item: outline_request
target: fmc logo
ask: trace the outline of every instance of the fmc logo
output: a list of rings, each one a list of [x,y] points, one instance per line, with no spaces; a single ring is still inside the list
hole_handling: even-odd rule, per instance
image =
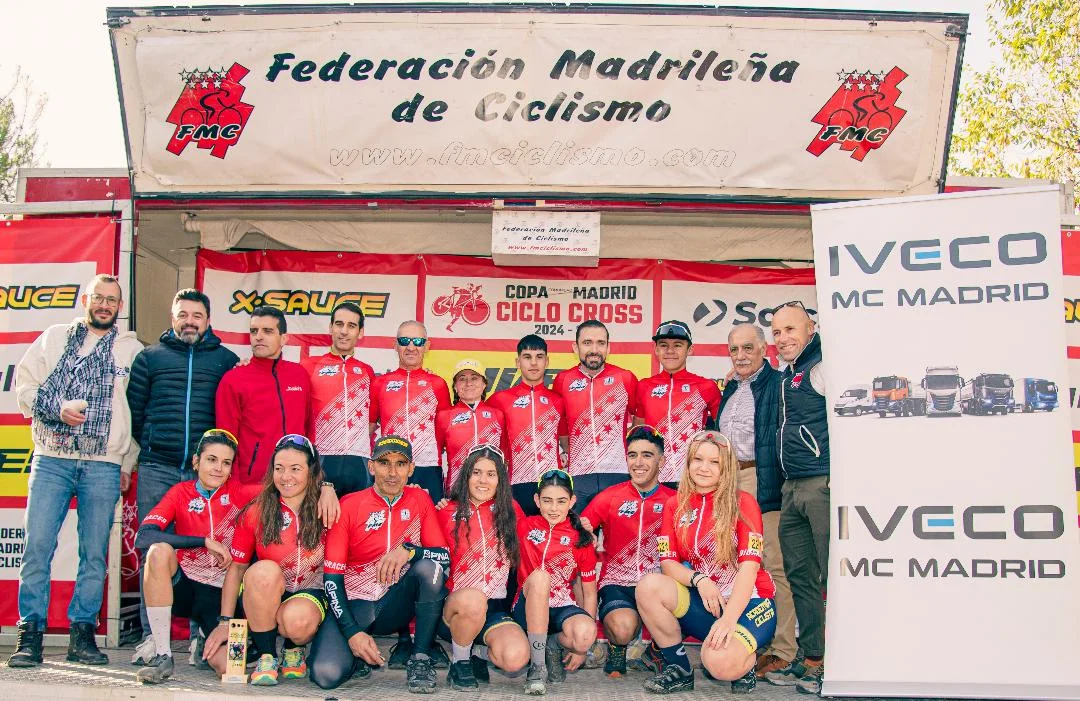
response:
[[[966,236],[944,241],[940,239],[923,239],[904,241],[886,241],[878,249],[864,250],[854,243],[828,247],[829,275],[835,277],[841,274],[842,260],[850,259],[865,275],[877,275],[890,259],[898,259],[900,267],[910,272],[940,271],[946,263],[953,268],[963,270],[989,268],[996,265],[1013,266],[1035,265],[1043,262],[1047,256],[1047,244],[1045,236],[1037,232],[1019,232],[1003,235],[993,245],[989,236]],[[893,255],[898,246],[898,255]],[[842,256],[841,251],[846,252],[847,256]]]
[[[241,101],[246,88],[239,83],[250,72],[247,68],[234,62],[230,68],[182,70],[180,74],[184,86],[166,120],[176,127],[166,147],[167,151],[179,156],[191,142],[201,149],[207,149],[215,158],[224,159],[229,148],[237,143],[254,109],[253,105]]]
[[[260,291],[256,290],[248,291],[237,289],[232,292],[232,302],[228,308],[231,314],[252,313],[256,307],[265,305],[278,309],[287,315],[312,316],[329,316],[336,306],[345,302],[356,303],[364,313],[365,318],[383,318],[386,313],[390,294],[383,292],[362,292],[284,289]]]

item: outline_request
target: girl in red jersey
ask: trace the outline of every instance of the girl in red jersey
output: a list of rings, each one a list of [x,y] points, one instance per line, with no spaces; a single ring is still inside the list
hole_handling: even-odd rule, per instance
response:
[[[146,605],[156,651],[154,656],[136,676],[142,683],[157,684],[170,677],[174,667],[171,647],[171,621],[173,613],[195,620],[204,639],[218,626],[222,586],[232,558],[229,550],[237,518],[243,508],[257,492],[257,488],[228,481],[238,445],[232,434],[222,429],[212,429],[202,434],[191,462],[198,479],[174,485],[144,519],[136,537],[135,548],[147,551],[143,576]],[[215,661],[224,666],[224,649]],[[174,532],[165,531],[174,524]]]
[[[318,502],[323,474],[316,450],[306,437],[290,433],[279,440],[271,457],[272,469],[265,475],[260,493],[244,512],[237,526],[231,550],[233,562],[225,579],[222,592],[222,620],[233,617],[238,594],[242,591],[244,610],[253,642],[260,656],[249,682],[254,685],[277,685],[279,667],[276,651],[276,638],[279,633],[285,640],[280,667],[284,678],[302,678],[308,673],[303,647],[312,639],[325,616],[326,604],[322,586],[325,532],[318,514]],[[210,660],[227,638],[227,626],[219,626],[207,641],[204,656]]]
[[[546,694],[546,681],[557,682],[565,680],[565,671],[579,669],[596,637],[597,586],[596,582],[598,566],[591,533],[583,527],[577,514],[570,511],[575,503],[573,478],[562,469],[552,469],[539,476],[535,501],[541,514],[518,521],[518,537],[522,556],[518,572],[521,588],[512,609],[513,619],[526,630],[531,650],[525,690],[530,695]],[[582,588],[581,607],[574,601],[572,587],[574,580],[580,576]]]
[[[441,410],[436,414],[435,425],[436,438],[439,455],[445,454],[446,476],[444,482],[444,491],[449,492],[455,482],[465,460],[471,450],[480,445],[506,446],[504,413],[482,400],[487,389],[487,381],[484,368],[477,360],[465,359],[456,364],[452,381],[454,403],[450,408]]]
[[[750,676],[734,689],[744,693],[753,689],[756,650],[771,641],[776,624],[772,599],[775,589],[771,578],[761,565],[763,543],[761,514],[754,496],[736,489],[738,464],[729,440],[717,431],[703,431],[692,435],[677,495],[668,500],[657,542],[662,572],[647,575],[638,586],[639,612],[662,656],[663,668],[643,685],[648,692],[664,694],[694,689],[694,674],[681,641],[688,635],[702,640],[701,661],[710,677],[731,681]]]
[[[509,616],[507,602],[507,581],[512,567],[517,565],[520,556],[516,524],[525,518],[512,495],[503,454],[499,449],[488,445],[479,445],[469,453],[449,493],[451,500],[437,513],[450,550],[451,570],[447,584],[450,594],[445,602],[441,635],[452,643],[451,663],[448,675],[448,684],[457,690],[478,689],[477,679],[488,681],[487,661],[479,657],[470,657],[474,643],[488,646],[488,660],[504,671],[515,674],[529,662],[529,645],[524,630]]]

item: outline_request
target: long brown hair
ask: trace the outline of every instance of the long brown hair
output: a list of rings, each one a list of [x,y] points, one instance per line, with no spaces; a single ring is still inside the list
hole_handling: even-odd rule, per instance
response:
[[[271,457],[270,466],[263,479],[262,490],[249,506],[258,510],[260,536],[263,546],[282,543],[281,532],[285,526],[280,504],[281,496],[274,482],[274,473],[273,464],[277,454],[285,450],[294,450],[306,456],[309,473],[303,500],[297,515],[300,521],[299,528],[299,541],[306,550],[314,550],[318,548],[322,540],[323,527],[318,515],[318,502],[320,494],[320,486],[323,480],[323,473],[317,450],[308,442],[303,445],[291,442],[283,443],[279,441]]]
[[[688,445],[686,463],[678,488],[678,503],[675,517],[677,536],[685,544],[689,543],[689,518],[684,525],[683,518],[690,510],[690,499],[697,491],[697,486],[690,475],[689,466],[703,443],[710,443],[718,447],[720,455],[720,474],[718,483],[712,493],[714,523],[712,536],[716,542],[716,564],[735,564],[738,551],[732,537],[733,529],[737,518],[744,518],[740,511],[737,486],[738,464],[731,442],[727,437],[717,431],[707,431]]]
[[[495,491],[493,523],[502,555],[512,567],[518,566],[519,558],[519,547],[516,525],[516,515],[507,470],[502,456],[489,447],[483,446],[470,452],[465,460],[451,489],[449,498],[456,502],[454,533],[455,546],[460,545],[460,529],[464,523],[467,537],[471,532],[469,521],[470,511],[474,508],[471,503],[468,485],[472,470],[479,460],[486,459],[494,463],[498,477],[498,483]]]

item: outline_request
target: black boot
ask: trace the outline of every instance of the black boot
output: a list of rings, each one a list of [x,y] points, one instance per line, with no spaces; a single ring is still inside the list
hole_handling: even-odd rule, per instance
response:
[[[94,625],[89,623],[72,623],[69,637],[69,645],[66,657],[67,661],[91,665],[107,665],[110,659],[98,649],[95,638]]]
[[[10,657],[8,663],[10,667],[33,667],[42,663],[43,635],[44,627],[35,621],[19,622],[15,652]]]

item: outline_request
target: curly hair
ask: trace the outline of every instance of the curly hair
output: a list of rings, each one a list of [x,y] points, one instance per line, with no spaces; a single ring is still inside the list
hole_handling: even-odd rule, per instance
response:
[[[512,567],[518,566],[519,558],[519,546],[516,527],[516,514],[506,466],[502,456],[488,447],[483,447],[469,453],[462,466],[448,496],[456,505],[454,532],[455,548],[460,544],[460,531],[463,523],[467,537],[471,532],[469,519],[472,508],[469,492],[469,481],[474,467],[481,459],[487,459],[494,463],[498,477],[498,483],[495,491],[493,523],[502,555]]]
[[[303,500],[297,514],[299,521],[299,540],[303,547],[309,550],[315,550],[321,543],[323,527],[318,515],[318,502],[320,495],[320,486],[323,480],[323,472],[317,451],[310,444],[303,446],[292,443],[276,446],[270,462],[271,466],[263,478],[262,489],[248,507],[257,509],[259,516],[259,528],[261,541],[264,546],[282,543],[281,532],[285,526],[280,505],[281,494],[274,482],[273,461],[279,453],[286,450],[293,450],[306,456],[309,472]]]

